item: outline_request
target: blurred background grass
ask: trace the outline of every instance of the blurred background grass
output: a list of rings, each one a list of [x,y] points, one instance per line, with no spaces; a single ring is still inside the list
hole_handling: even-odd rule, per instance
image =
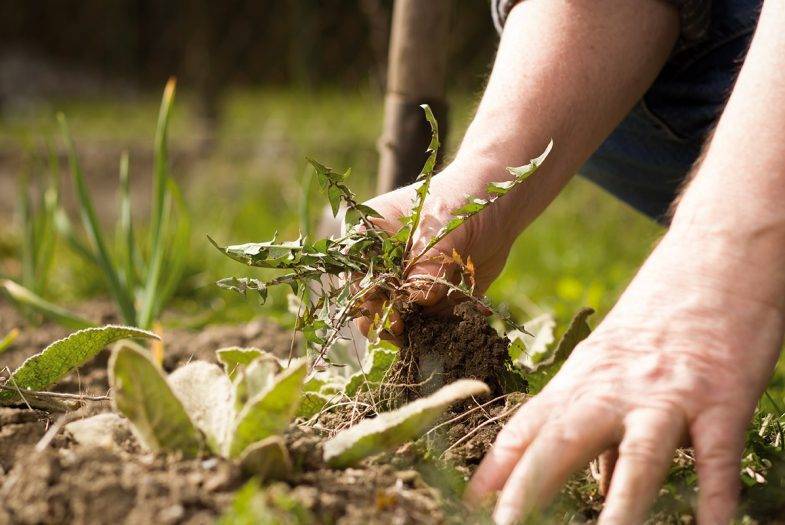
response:
[[[264,311],[286,321],[286,300],[280,292],[264,307],[216,288],[213,281],[229,275],[251,275],[255,273],[222,256],[207,243],[206,234],[228,244],[269,239],[277,230],[282,237],[296,237],[301,227],[301,209],[305,204],[312,226],[319,222],[325,198],[313,190],[306,206],[306,154],[336,168],[353,167],[351,185],[362,199],[373,196],[377,158],[375,144],[381,129],[381,96],[373,90],[304,92],[293,90],[241,90],[234,90],[226,96],[221,124],[211,132],[208,145],[199,127],[196,105],[187,95],[176,101],[171,132],[173,174],[183,186],[194,221],[188,271],[176,304],[180,316],[216,321],[245,320]],[[580,306],[590,305],[605,313],[642,260],[662,229],[577,177],[541,218],[517,241],[505,270],[488,295],[507,306],[522,320],[536,312],[535,307],[552,311],[564,321]],[[150,155],[157,100],[152,96],[128,100],[96,99],[62,101],[58,106],[69,116],[73,133],[106,224],[113,220],[117,157],[122,149],[130,149],[136,214],[143,218],[149,207]],[[36,155],[36,143],[54,133],[54,122],[50,107],[2,122],[6,140],[27,151],[27,162]],[[74,302],[93,295],[102,287],[74,256],[61,249],[55,280],[59,296]],[[473,97],[464,93],[451,94],[452,116],[447,158],[461,137],[473,109]],[[17,227],[4,229],[5,266],[13,266]]]

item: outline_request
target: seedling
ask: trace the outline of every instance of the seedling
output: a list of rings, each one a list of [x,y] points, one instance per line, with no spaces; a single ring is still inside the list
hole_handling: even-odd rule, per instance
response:
[[[51,187],[47,190],[43,215],[39,218],[25,214],[25,240],[23,254],[24,275],[41,274],[47,266],[55,229],[75,253],[100,272],[123,321],[129,325],[149,328],[177,287],[182,275],[190,234],[190,220],[179,188],[169,174],[167,144],[167,131],[176,84],[172,78],[166,85],[159,113],[155,139],[152,206],[149,245],[143,250],[138,247],[131,216],[132,207],[129,182],[129,159],[126,152],[121,156],[119,172],[119,216],[117,228],[118,252],[113,256],[101,225],[64,116],[58,115],[61,132],[67,146],[72,182],[75,189],[84,238],[78,234],[64,210],[59,206],[56,188]],[[40,283],[44,281],[22,277],[21,284],[8,280],[0,282],[0,286],[16,303],[32,309],[65,326],[83,328],[94,324],[42,298]],[[142,253],[149,253],[146,261]]]
[[[273,355],[254,349],[226,349],[216,352],[223,367],[202,361],[191,362],[166,377],[146,352],[131,345],[125,345],[115,350],[109,362],[110,382],[114,391],[113,403],[116,411],[128,419],[137,438],[147,448],[154,451],[177,452],[188,458],[209,453],[237,460],[247,469],[262,475],[280,475],[292,467],[281,435],[298,412],[307,368],[304,360],[293,360],[286,369]]]
[[[484,210],[535,173],[550,152],[552,144],[538,157],[525,166],[507,169],[513,179],[488,184],[485,198],[469,197],[463,206],[453,211],[453,218],[423,244],[415,244],[414,236],[420,224],[435,166],[439,144],[437,123],[429,107],[424,104],[423,109],[432,131],[427,160],[418,179],[416,194],[409,214],[402,218],[402,226],[392,234],[379,228],[373,221],[381,217],[378,212],[359,202],[346,183],[351,170],[341,173],[309,158],[319,186],[326,194],[334,216],[343,210],[346,233],[335,238],[312,240],[302,236],[294,241],[279,241],[276,235],[271,241],[221,247],[210,239],[217,248],[231,258],[250,266],[283,270],[283,274],[269,281],[250,278],[228,278],[219,282],[220,286],[243,293],[254,290],[264,303],[269,286],[289,285],[301,304],[295,325],[303,334],[309,349],[321,359],[330,362],[329,350],[340,336],[340,331],[350,320],[365,315],[362,306],[371,296],[384,298],[385,306],[377,322],[384,329],[391,311],[408,312],[412,307],[412,296],[422,286],[442,285],[452,294],[462,296],[489,308],[483,299],[475,297],[473,264],[470,258],[464,261],[460,254],[434,256],[437,260],[458,266],[462,277],[457,284],[438,276],[425,278],[418,283],[407,280],[410,268],[425,257],[433,257],[428,251],[469,219]],[[511,328],[519,328],[508,316],[498,314]]]

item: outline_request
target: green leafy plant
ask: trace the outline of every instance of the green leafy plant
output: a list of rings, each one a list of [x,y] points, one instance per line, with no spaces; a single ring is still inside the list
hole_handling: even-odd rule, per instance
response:
[[[41,391],[57,382],[73,370],[87,363],[105,347],[123,339],[141,339],[158,338],[154,333],[131,327],[108,325],[108,326],[89,328],[75,332],[63,339],[53,342],[41,352],[30,357],[0,383],[0,404],[25,404],[32,406],[47,408],[62,408],[62,404],[52,401],[52,397]]]
[[[309,158],[319,186],[326,195],[335,216],[344,211],[345,233],[337,237],[312,240],[302,236],[294,241],[280,241],[276,236],[270,241],[222,247],[210,239],[219,250],[231,258],[249,266],[279,270],[285,273],[267,281],[251,278],[228,278],[219,282],[220,286],[243,293],[256,292],[264,303],[270,286],[289,285],[299,301],[296,326],[303,334],[309,348],[329,363],[328,351],[339,338],[341,329],[352,319],[363,315],[362,306],[371,295],[385,298],[385,313],[378,320],[383,326],[392,308],[403,313],[412,308],[411,296],[418,284],[407,280],[408,272],[412,265],[426,256],[429,250],[473,216],[481,212],[534,174],[550,152],[552,144],[538,157],[525,166],[507,169],[512,179],[488,184],[486,198],[472,197],[461,207],[453,212],[453,218],[420,248],[415,248],[413,237],[421,221],[435,166],[439,144],[437,123],[429,107],[424,105],[425,116],[432,128],[427,160],[421,172],[410,214],[402,218],[402,225],[397,232],[390,233],[378,228],[373,221],[381,216],[373,209],[359,202],[346,183],[351,170],[341,173]],[[458,253],[443,262],[459,266],[462,278],[457,284],[438,277],[422,278],[446,287],[451,294],[458,294],[487,306],[483,300],[475,297],[473,267],[470,259],[464,261]],[[499,314],[512,328],[519,328],[509,317]]]
[[[324,444],[324,459],[331,467],[342,468],[350,466],[369,456],[392,448],[417,438],[425,432],[429,426],[453,404],[464,399],[487,394],[491,391],[485,383],[476,380],[462,379],[445,386],[429,396],[414,401],[392,411],[379,414],[374,418],[364,420],[348,429],[341,432]]]
[[[149,357],[147,352],[132,345],[123,345],[114,351],[109,364],[110,381],[114,392],[113,400],[116,411],[126,417],[139,441],[151,451],[177,452],[188,458],[208,453],[238,460],[245,469],[262,476],[283,475],[292,467],[281,435],[295,416],[299,407],[307,368],[304,360],[293,360],[287,368],[271,354],[255,349],[228,348],[216,352],[223,367],[202,361],[194,361],[176,370],[167,377]]]
[[[138,245],[131,216],[132,206],[130,194],[129,159],[126,152],[121,156],[119,172],[119,215],[116,238],[118,247],[113,254],[97,215],[87,182],[78,160],[75,147],[64,115],[58,114],[59,125],[67,147],[72,182],[75,189],[83,235],[78,234],[65,211],[58,204],[56,187],[49,187],[42,217],[26,215],[25,220],[25,244],[32,247],[23,251],[23,274],[40,274],[46,266],[55,229],[74,252],[99,271],[123,321],[129,325],[149,328],[175,290],[182,276],[190,234],[190,219],[178,186],[169,174],[167,143],[167,133],[176,82],[172,79],[166,85],[159,113],[155,137],[152,205],[149,240],[143,251]],[[19,284],[5,279],[0,285],[15,302],[40,313],[65,326],[81,328],[94,324],[44,299],[39,281],[23,278]]]

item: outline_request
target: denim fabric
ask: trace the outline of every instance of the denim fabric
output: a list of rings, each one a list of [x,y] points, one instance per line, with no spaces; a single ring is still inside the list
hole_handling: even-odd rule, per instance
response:
[[[708,37],[695,45],[678,47],[644,97],[580,170],[581,174],[640,211],[662,223],[667,223],[669,208],[685,178],[700,154],[703,143],[715,125],[734,83],[756,25],[762,0],[713,0]]]

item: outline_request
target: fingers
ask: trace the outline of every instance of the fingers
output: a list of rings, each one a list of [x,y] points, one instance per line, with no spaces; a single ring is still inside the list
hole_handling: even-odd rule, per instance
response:
[[[699,481],[698,504],[698,523],[702,525],[729,524],[734,517],[740,492],[740,460],[744,445],[744,434],[747,423],[730,408],[707,410],[697,418],[691,428],[691,432],[696,459],[696,467]]]
[[[543,509],[551,500],[573,472],[588,464],[590,460],[618,440],[621,423],[616,413],[601,404],[586,406],[571,407],[566,414],[546,424],[537,435],[513,470],[501,493],[494,512],[494,519],[497,524],[508,524],[515,523],[534,512]]]
[[[651,408],[634,410],[624,418],[625,434],[618,448],[618,456],[604,507],[599,520],[601,525],[644,523],[649,508],[655,499],[668,471],[675,451],[682,439],[686,426],[685,418],[681,413]]]
[[[614,447],[602,453],[598,459],[598,467],[599,475],[597,479],[599,487],[599,491],[601,495],[606,496],[608,495],[611,481],[618,458],[618,449]]]
[[[382,316],[387,302],[384,298],[378,298],[374,297],[366,301],[362,306],[363,316],[356,319],[356,325],[363,335],[367,335],[376,316]],[[398,339],[403,333],[403,322],[398,312],[392,309],[389,314],[389,327],[380,333],[380,337],[388,339]],[[388,333],[390,337],[386,336],[384,332]]]
[[[530,443],[536,435],[549,413],[545,400],[542,396],[537,396],[526,402],[509,421],[499,433],[491,449],[486,455],[470,481],[463,499],[470,505],[477,506],[488,501],[495,493],[503,487],[506,480]]]

